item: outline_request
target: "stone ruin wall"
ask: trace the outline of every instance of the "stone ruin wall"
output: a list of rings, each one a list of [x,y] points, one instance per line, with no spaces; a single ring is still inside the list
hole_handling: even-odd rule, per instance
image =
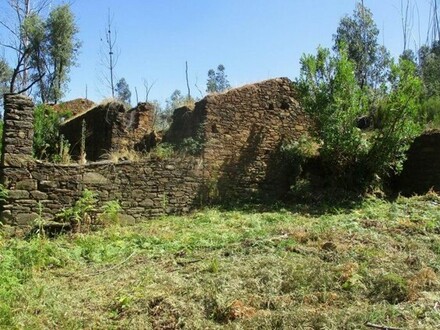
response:
[[[73,117],[64,122],[61,127],[60,132],[70,143],[70,153],[74,159],[78,159],[80,154],[82,123],[84,119],[86,126],[86,130],[85,151],[87,156],[87,160],[96,161],[101,160],[113,151],[126,149],[131,150],[135,148],[137,143],[141,141],[153,131],[154,119],[154,106],[148,103],[139,103],[136,107],[126,111],[124,105],[118,102],[111,102],[96,106],[83,113]]]
[[[176,214],[185,213],[194,208],[199,201],[201,190],[200,180],[198,180],[200,168],[194,159],[167,160],[151,159],[136,163],[128,162],[115,163],[107,162],[100,162],[83,165],[59,165],[31,162],[20,168],[10,168],[4,169],[5,178],[4,183],[9,190],[8,202],[3,207],[2,220],[5,225],[24,226],[31,224],[40,214],[46,219],[51,219],[64,208],[71,207],[80,197],[82,192],[87,189],[97,193],[98,201],[97,209],[107,201],[118,200],[122,208],[122,217],[124,222],[132,223],[140,219],[165,214]]]
[[[6,95],[4,162],[2,169],[2,181],[10,193],[1,213],[3,223],[21,226],[30,226],[41,211],[43,217],[50,218],[64,208],[72,206],[85,188],[99,193],[99,205],[110,200],[118,200],[122,206],[125,219],[131,222],[141,218],[173,213],[183,213],[199,205],[202,199],[218,197],[228,199],[253,197],[262,192],[277,198],[288,190],[287,171],[278,152],[283,140],[297,138],[306,133],[311,124],[298,105],[291,82],[285,77],[243,87],[220,94],[208,96],[197,104],[194,110],[175,111],[175,122],[181,126],[173,124],[166,139],[170,142],[179,143],[188,136],[201,141],[203,149],[199,157],[180,157],[164,160],[152,158],[137,162],[99,162],[82,165],[58,165],[39,162],[32,159],[32,139],[33,105],[27,97],[16,95]],[[118,146],[118,132],[126,132],[128,112],[114,111],[112,125],[105,127],[108,136],[103,138],[111,146]],[[82,116],[90,116],[89,121],[99,125],[98,118],[102,118],[98,111],[90,111]],[[144,117],[140,116],[137,125],[144,129],[147,122],[151,123],[147,110]],[[69,129],[73,131],[80,130],[82,120],[76,120]],[[128,135],[124,133],[119,136],[125,140]],[[143,133],[139,131],[139,138]]]
[[[52,218],[64,208],[71,207],[85,189],[98,193],[98,209],[105,201],[118,200],[123,208],[122,215],[125,222],[133,222],[139,219],[164,214],[175,214],[187,212],[199,204],[202,189],[200,161],[192,157],[169,159],[148,158],[140,162],[98,162],[81,165],[59,165],[37,161],[32,158],[32,142],[33,104],[28,97],[20,95],[5,95],[5,120],[1,175],[2,182],[9,191],[9,195],[1,209],[1,220],[4,225],[23,227],[32,226],[35,219],[40,215],[47,219]]]
[[[178,144],[186,137],[201,138],[204,142],[204,147],[202,153],[205,169],[205,179],[209,182],[214,182],[220,199],[251,198],[262,194],[277,198],[283,196],[289,190],[289,171],[280,154],[279,149],[283,141],[297,139],[308,132],[313,125],[296,100],[296,95],[291,81],[286,78],[278,78],[234,89],[221,94],[211,95],[197,103],[193,112],[186,108],[178,109],[173,117],[173,125],[163,140]]]
[[[30,226],[39,215],[49,219],[64,208],[71,207],[85,188],[97,192],[100,206],[106,201],[118,200],[123,208],[122,216],[125,222],[133,222],[143,218],[165,214],[184,213],[198,206],[205,198],[241,199],[258,195],[282,196],[289,188],[289,171],[279,154],[279,147],[283,141],[298,138],[314,126],[299,107],[291,82],[285,78],[279,78],[209,96],[197,103],[194,110],[184,108],[176,110],[172,127],[164,138],[166,142],[178,144],[190,137],[202,143],[203,148],[199,157],[179,157],[172,159],[149,158],[139,162],[98,162],[81,165],[59,165],[39,162],[32,158],[33,117],[33,104],[29,98],[21,95],[5,95],[5,105],[1,175],[2,182],[9,191],[9,195],[1,210],[2,224],[20,227]],[[432,187],[440,191],[440,133],[436,131],[425,134],[415,140],[402,174],[397,181],[398,188],[408,194],[413,192],[424,193]],[[139,111],[137,119],[133,121],[133,113],[116,111],[114,120],[107,130],[111,137],[109,144],[118,146],[118,138],[126,140],[128,133],[137,134],[137,139],[150,129],[151,113],[146,106],[144,111]]]

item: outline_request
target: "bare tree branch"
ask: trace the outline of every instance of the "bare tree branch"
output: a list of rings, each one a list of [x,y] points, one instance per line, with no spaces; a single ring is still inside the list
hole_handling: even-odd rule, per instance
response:
[[[149,84],[148,80],[144,79],[143,78],[143,82],[145,89],[146,96],[145,98],[145,102],[148,102],[149,96],[149,94],[152,88],[155,84],[158,81],[156,80],[152,82],[154,83],[150,84]]]

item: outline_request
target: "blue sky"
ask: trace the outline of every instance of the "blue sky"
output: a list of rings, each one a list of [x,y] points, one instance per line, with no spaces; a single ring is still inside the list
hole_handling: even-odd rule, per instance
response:
[[[117,78],[125,77],[132,91],[132,104],[135,100],[134,86],[138,90],[140,102],[145,98],[143,79],[155,84],[148,97],[163,102],[177,88],[186,94],[185,61],[189,63],[189,77],[193,96],[200,96],[195,84],[204,92],[206,85],[207,71],[221,63],[225,66],[230,83],[233,87],[274,77],[286,76],[292,79],[298,76],[301,54],[314,52],[318,45],[332,47],[332,38],[342,17],[353,12],[356,0],[160,0],[72,0],[72,6],[80,32],[78,36],[82,43],[77,67],[72,68],[66,100],[85,96],[87,84],[88,98],[98,102],[111,94],[100,77],[105,70],[100,63],[100,50],[104,36],[108,10],[112,12],[114,28],[117,32],[117,45],[120,55],[115,71]],[[375,20],[382,33],[380,38],[395,57],[403,48],[400,15],[400,0],[365,0],[365,5],[372,10]],[[429,0],[417,0],[421,21],[421,36],[425,40],[427,19],[429,15]],[[418,42],[418,24],[416,18],[413,32]]]

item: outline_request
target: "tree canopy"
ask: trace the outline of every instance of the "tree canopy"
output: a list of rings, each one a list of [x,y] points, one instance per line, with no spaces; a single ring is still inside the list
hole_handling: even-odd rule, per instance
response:
[[[129,86],[125,79],[126,78],[122,78],[116,83],[115,90],[117,97],[117,99],[127,104],[130,104],[131,100],[131,92],[129,88]]]
[[[333,49],[338,52],[343,48],[347,46],[347,51],[348,59],[354,63],[355,76],[361,88],[365,86],[377,87],[386,80],[386,70],[389,65],[390,56],[385,47],[378,44],[379,29],[377,27],[370,10],[358,2],[352,16],[346,16],[341,19],[336,33],[333,37],[335,42]]]
[[[209,70],[208,73],[207,87],[206,91],[209,93],[222,92],[229,89],[231,87],[226,74],[224,65],[220,64],[217,68],[217,72],[212,69]]]
[[[315,55],[304,55],[301,59],[301,73],[296,82],[302,106],[317,121],[317,132],[315,138],[319,147],[319,152],[330,181],[346,188],[365,187],[372,185],[374,181],[385,177],[391,173],[400,171],[411,141],[420,133],[423,123],[421,119],[422,81],[418,75],[416,63],[402,55],[397,63],[390,59],[385,49],[377,45],[378,32],[369,10],[358,3],[353,17],[346,16],[341,21],[335,36],[334,54],[328,49],[319,47]],[[358,120],[367,113],[377,125],[364,132],[358,126]],[[378,107],[377,111],[370,111],[373,104]]]
[[[17,22],[1,22],[4,29],[9,35],[11,42],[1,42],[2,46],[12,50],[16,55],[16,61],[11,64],[12,70],[10,78],[9,89],[10,93],[20,93],[28,91],[36,84],[38,88],[37,94],[43,102],[57,102],[63,94],[63,90],[68,79],[68,74],[71,66],[75,64],[76,57],[80,44],[76,37],[78,30],[74,20],[74,16],[69,5],[62,5],[54,7],[49,13],[48,17],[44,18],[41,14],[43,8],[48,8],[49,1],[39,1],[32,7],[29,0],[16,0],[8,2]]]

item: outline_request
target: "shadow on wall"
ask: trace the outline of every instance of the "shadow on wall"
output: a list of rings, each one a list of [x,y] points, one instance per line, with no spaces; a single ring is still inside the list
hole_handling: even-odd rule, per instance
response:
[[[218,198],[220,201],[233,202],[239,200],[266,200],[279,199],[288,192],[290,185],[287,175],[290,170],[286,162],[283,161],[280,151],[282,141],[279,142],[277,147],[273,148],[264,148],[265,141],[268,137],[267,128],[254,124],[251,128],[246,141],[240,149],[234,154],[228,157],[219,168],[217,185],[218,187]]]
[[[403,167],[403,171],[400,176],[394,179],[396,188],[396,190],[407,196],[415,194],[423,194],[432,189],[438,192],[440,191],[440,130],[432,130],[425,133],[415,139],[408,152],[408,157]]]

